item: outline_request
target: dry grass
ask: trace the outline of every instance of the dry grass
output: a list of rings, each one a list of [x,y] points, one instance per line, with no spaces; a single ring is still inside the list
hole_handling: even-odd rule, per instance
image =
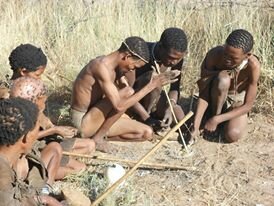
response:
[[[48,57],[49,63],[44,77],[51,89],[56,89],[62,86],[71,87],[71,83],[82,67],[91,59],[99,55],[106,54],[118,48],[124,38],[133,35],[138,35],[149,41],[157,41],[165,27],[176,26],[184,29],[187,34],[189,41],[187,63],[182,80],[182,93],[187,98],[195,86],[195,82],[198,78],[199,68],[204,55],[212,47],[223,43],[227,36],[233,29],[240,28],[246,29],[252,33],[255,40],[254,52],[262,61],[262,70],[256,104],[253,111],[273,116],[274,110],[274,10],[266,5],[261,6],[254,1],[247,5],[223,3],[227,1],[208,0],[206,4],[197,4],[193,2],[186,4],[184,0],[126,0],[122,1],[118,0],[43,0],[12,0],[6,1],[0,0],[0,31],[1,41],[0,54],[1,78],[9,72],[8,57],[12,49],[22,43],[31,43],[42,47]],[[196,197],[201,201],[199,205],[230,205],[232,201],[242,204],[242,199],[238,200],[238,193],[242,194],[241,187],[233,191],[225,191],[215,182],[217,173],[212,173],[211,163],[208,169],[205,165],[203,170],[211,175],[203,175],[200,179],[198,174],[187,174],[185,181],[195,181],[197,185],[201,185],[204,189],[200,191],[194,187],[182,192],[186,195]],[[141,188],[136,184],[130,185],[128,190],[114,197],[117,205],[154,205],[157,194],[153,196],[147,195],[156,191],[146,191],[147,187]],[[98,189],[103,189],[106,183],[97,176],[87,172],[78,176],[73,176],[68,181],[77,182],[76,187],[83,187],[87,195],[92,196],[91,182]],[[161,196],[162,203],[158,202],[157,205],[177,205],[171,196]],[[59,111],[61,117],[67,115],[67,107],[64,111]],[[219,194],[228,197],[222,200],[218,199]],[[204,197],[198,197],[197,194],[203,193]],[[63,121],[59,117],[56,122]],[[203,157],[194,161],[202,161]],[[222,172],[223,168],[217,171]]]
[[[216,0],[200,1],[210,3],[190,3],[186,4],[184,0],[174,0],[166,1],[162,0],[150,1],[126,0],[122,1],[116,0],[97,0],[93,1],[85,0],[81,1],[75,0],[54,1],[24,0],[20,1],[14,0],[8,1],[0,0],[1,15],[0,24],[1,45],[0,52],[1,77],[9,72],[8,57],[12,49],[21,43],[31,43],[42,47],[48,57],[49,62],[46,74],[46,79],[51,87],[55,88],[65,85],[69,86],[79,71],[90,59],[102,54],[106,54],[116,49],[124,38],[133,35],[138,35],[149,41],[155,41],[159,39],[161,33],[166,27],[175,26],[183,28],[187,33],[189,41],[189,54],[182,84],[183,93],[188,97],[198,77],[199,66],[206,52],[215,45],[222,44],[227,36],[233,29],[242,28],[249,30],[254,35],[255,41],[254,53],[260,57],[263,67],[259,90],[256,111],[273,112],[274,99],[273,94],[273,79],[274,75],[273,66],[274,52],[273,45],[274,40],[273,21],[274,15],[273,8],[266,6],[272,2],[268,1],[262,6],[254,0],[248,6],[228,3]]]

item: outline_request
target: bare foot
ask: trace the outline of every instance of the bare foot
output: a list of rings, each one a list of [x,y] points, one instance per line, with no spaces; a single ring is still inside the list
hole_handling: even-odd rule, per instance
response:
[[[118,152],[118,148],[114,145],[104,140],[103,141],[97,142],[95,142],[95,146],[97,151],[103,152],[106,153],[113,154]]]

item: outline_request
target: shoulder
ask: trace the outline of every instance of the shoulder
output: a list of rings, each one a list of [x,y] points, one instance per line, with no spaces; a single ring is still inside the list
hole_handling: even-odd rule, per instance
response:
[[[100,75],[104,70],[104,65],[102,61],[102,57],[97,57],[99,58],[92,59],[81,71],[78,75],[77,79],[82,81],[78,82],[81,84],[83,80],[84,81],[90,81],[90,79],[96,78],[96,76]]]
[[[261,70],[261,65],[258,58],[256,56],[252,55],[248,58],[248,60],[247,73],[250,78],[250,82],[251,81],[255,83],[258,82]]]
[[[224,50],[223,46],[218,46],[211,48],[207,53],[205,56],[205,57],[203,61],[202,67],[204,67],[208,69],[211,68],[215,67],[219,65],[221,61],[223,56],[223,52]]]
[[[207,58],[221,58],[223,55],[224,47],[220,45],[215,47],[214,47],[209,50],[206,55]]]
[[[89,71],[93,71],[94,72],[102,70],[100,69],[104,67],[104,57],[100,56],[101,57],[98,57],[94,59],[89,62],[86,69]]]
[[[252,54],[248,59],[248,66],[253,69],[260,70],[261,68],[261,64],[257,56],[256,56]]]

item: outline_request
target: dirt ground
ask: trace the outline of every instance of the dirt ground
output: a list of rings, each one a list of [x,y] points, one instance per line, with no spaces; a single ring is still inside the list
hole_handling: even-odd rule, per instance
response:
[[[188,155],[181,150],[181,145],[174,141],[170,141],[157,151],[149,160],[149,162],[165,163],[190,167],[194,166],[197,169],[188,171],[158,171],[140,170],[135,173],[134,178],[130,181],[135,185],[136,194],[142,199],[138,199],[131,205],[145,205],[146,200],[151,205],[163,205],[161,206],[174,205],[178,206],[187,205],[259,205],[271,206],[274,205],[274,159],[273,155],[274,149],[274,135],[273,120],[258,115],[251,119],[249,123],[248,134],[238,142],[233,144],[226,144],[200,139],[196,144],[191,147],[192,155]],[[119,152],[118,156],[122,158],[129,157],[136,160],[142,157],[154,144],[147,143],[122,143],[127,149]]]
[[[138,169],[125,185],[127,193],[130,196],[126,202],[114,203],[109,205],[132,205],[167,206],[172,205],[176,206],[191,205],[195,206],[212,205],[235,205],[274,206],[274,155],[274,120],[272,116],[267,117],[259,114],[252,114],[249,119],[247,135],[238,142],[231,144],[227,144],[207,140],[200,138],[191,148],[191,155],[187,155],[182,149],[182,145],[175,141],[169,141],[147,160],[147,162],[163,163],[173,165],[178,165],[188,167],[194,167],[197,169],[181,170],[150,170]],[[124,159],[138,160],[152,148],[157,143],[146,142],[141,143],[116,143],[122,147],[117,154],[112,156]],[[97,168],[92,167],[95,172],[99,168],[101,169],[107,165],[104,163]],[[72,185],[74,183],[62,183],[64,187]],[[68,114],[59,114],[60,119]],[[61,102],[65,99],[59,98]]]

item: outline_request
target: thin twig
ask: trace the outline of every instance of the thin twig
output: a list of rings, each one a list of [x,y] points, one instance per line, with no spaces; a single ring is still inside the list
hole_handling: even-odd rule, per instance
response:
[[[137,169],[147,158],[163,145],[172,134],[174,132],[180,128],[193,114],[193,112],[189,112],[181,121],[172,128],[162,140],[158,143],[147,153],[137,162],[133,168],[132,168],[122,177],[110,187],[94,201],[91,205],[92,206],[98,205],[101,201],[107,197],[107,195],[111,192],[117,187]]]
[[[107,161],[118,162],[126,164],[132,167],[137,163],[136,161],[124,159],[109,157],[96,156],[80,154],[68,152],[66,152],[64,150],[63,155],[65,155],[77,157],[93,159],[103,161]],[[185,167],[176,165],[172,165],[159,163],[144,163],[146,162],[142,163],[142,167],[148,169],[162,169],[181,170],[194,170],[197,168],[193,167]],[[93,164],[92,162],[91,164]]]

